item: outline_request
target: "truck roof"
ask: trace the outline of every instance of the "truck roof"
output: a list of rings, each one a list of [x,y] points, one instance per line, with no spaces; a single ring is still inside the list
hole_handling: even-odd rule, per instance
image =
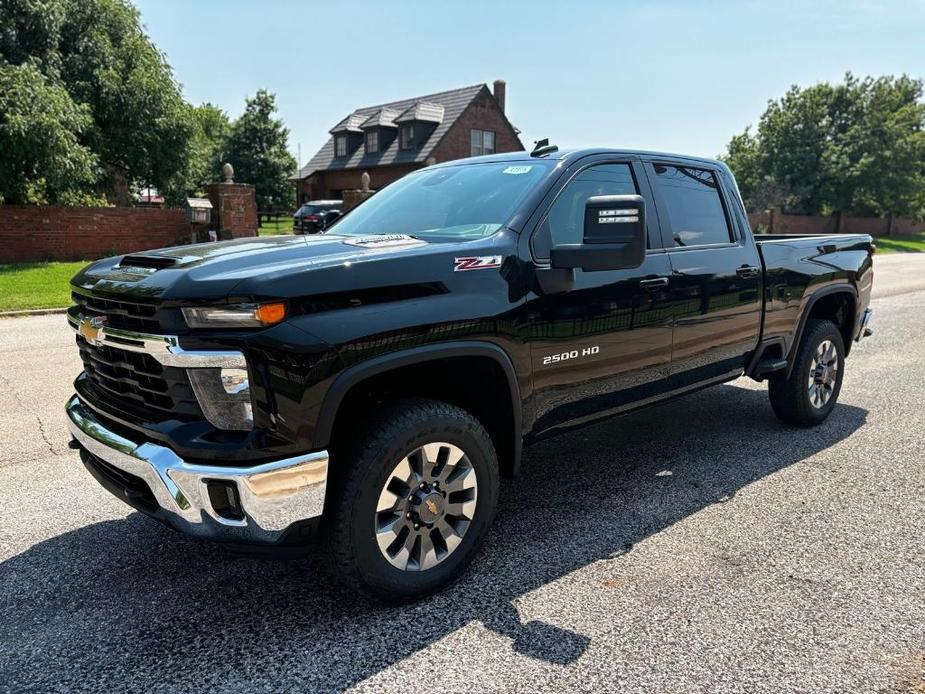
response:
[[[723,163],[715,159],[674,153],[642,150],[596,147],[588,148],[562,149],[534,158],[528,151],[519,151],[482,156],[450,161],[435,165],[440,166],[487,162],[493,162],[543,160],[553,160],[574,161],[590,155],[609,154],[619,156],[630,156],[663,157],[667,159],[682,159],[690,162],[725,167]]]

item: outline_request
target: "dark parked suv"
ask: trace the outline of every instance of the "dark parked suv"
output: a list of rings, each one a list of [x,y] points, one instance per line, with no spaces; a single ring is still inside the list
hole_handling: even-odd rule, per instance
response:
[[[341,211],[343,204],[342,200],[318,200],[305,203],[297,210],[293,217],[293,229],[295,234],[312,234],[322,232],[334,221],[341,216]]]

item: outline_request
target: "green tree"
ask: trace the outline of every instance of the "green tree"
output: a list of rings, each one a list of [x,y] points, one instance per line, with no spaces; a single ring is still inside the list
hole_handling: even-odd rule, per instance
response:
[[[292,205],[293,191],[287,178],[294,173],[296,162],[288,150],[288,130],[276,116],[276,96],[262,89],[252,98],[247,99],[245,111],[232,125],[225,147],[225,158],[235,169],[235,178],[240,181],[254,184],[258,209],[268,210]]]
[[[162,191],[168,203],[173,205],[180,204],[187,196],[203,196],[206,184],[218,180],[226,141],[230,130],[230,122],[225,112],[213,104],[205,103],[197,107],[188,106],[188,115],[192,128],[192,134],[187,151],[186,165]]]
[[[72,105],[58,107],[85,114],[74,131],[78,144],[92,152],[100,164],[95,182],[98,190],[111,190],[116,181],[165,187],[187,166],[187,151],[194,128],[180,90],[165,59],[145,34],[136,9],[126,0],[4,0],[0,5],[0,64],[14,67],[29,64],[41,73],[45,85],[56,93],[59,103],[67,94]],[[36,160],[30,167],[38,178],[47,178],[43,162]]]
[[[920,216],[925,213],[925,134],[925,106],[922,102],[922,82],[905,76],[858,79],[849,73],[841,85],[818,84],[807,88],[793,87],[779,100],[770,102],[753,137],[748,129],[731,139],[724,158],[743,183],[739,183],[749,209],[761,209],[773,204],[792,212],[811,214],[842,212],[864,214]]]
[[[98,158],[78,140],[91,123],[89,109],[74,103],[65,89],[47,78],[33,62],[18,65],[0,64],[0,186],[0,201],[13,204],[34,203],[78,204],[86,201],[86,191],[91,189],[98,176]]]

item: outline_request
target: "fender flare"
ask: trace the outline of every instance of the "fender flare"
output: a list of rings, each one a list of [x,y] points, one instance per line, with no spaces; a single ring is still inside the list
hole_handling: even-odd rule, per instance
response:
[[[858,292],[856,287],[848,282],[841,282],[836,284],[824,287],[814,292],[810,295],[802,312],[787,355],[788,366],[786,372],[786,378],[790,378],[793,368],[796,351],[799,347],[808,318],[815,304],[822,298],[833,294],[846,293],[852,296],[855,306],[855,315],[858,303]],[[852,333],[856,320],[856,315],[850,317],[852,324]],[[846,357],[851,344],[846,343]]]
[[[523,408],[517,376],[512,362],[506,351],[497,344],[486,341],[454,341],[405,349],[378,356],[351,366],[336,376],[323,399],[315,429],[315,446],[322,448],[329,446],[337,413],[345,397],[352,387],[371,377],[399,368],[446,358],[473,356],[488,357],[498,364],[505,375],[511,398],[513,425],[513,459],[511,463],[512,474],[516,474],[520,462],[523,440],[522,418]]]

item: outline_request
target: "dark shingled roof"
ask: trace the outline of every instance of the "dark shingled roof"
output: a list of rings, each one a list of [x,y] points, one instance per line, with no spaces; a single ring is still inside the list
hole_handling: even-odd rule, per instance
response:
[[[399,115],[398,111],[384,108],[378,111],[365,120],[361,125],[363,129],[379,127],[389,127],[396,128],[395,118]]]
[[[424,101],[418,101],[411,106],[394,119],[396,123],[416,121],[439,123],[442,122],[444,115],[444,107],[438,104]]]
[[[361,132],[361,126],[369,127],[368,121],[378,113],[385,111],[385,116],[393,115],[390,111],[402,114],[393,118],[393,122],[407,120],[406,113],[420,113],[420,120],[437,123],[437,127],[420,147],[410,150],[399,150],[399,137],[395,138],[384,151],[367,155],[361,145],[348,158],[334,159],[334,137],[330,137],[325,144],[294,178],[303,179],[320,170],[334,170],[425,162],[441,139],[482,89],[488,89],[483,83],[457,89],[404,100],[357,109],[332,128],[331,133],[348,131]],[[436,107],[443,108],[441,115]],[[442,118],[437,120],[439,114]]]

